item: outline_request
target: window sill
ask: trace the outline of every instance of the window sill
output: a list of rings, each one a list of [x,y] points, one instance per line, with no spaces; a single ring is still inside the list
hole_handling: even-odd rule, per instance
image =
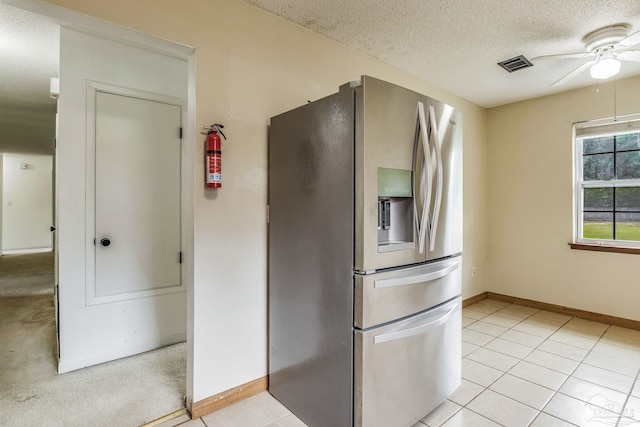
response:
[[[593,251],[610,252],[616,253],[635,254],[640,254],[640,248],[624,247],[604,245],[595,244],[573,243],[569,243],[570,249],[583,250]]]

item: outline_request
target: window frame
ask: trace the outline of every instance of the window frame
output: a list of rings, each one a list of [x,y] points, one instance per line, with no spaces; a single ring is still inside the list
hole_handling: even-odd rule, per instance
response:
[[[611,188],[640,187],[640,178],[585,181],[583,177],[583,141],[594,138],[621,135],[633,133],[640,133],[640,113],[621,117],[574,123],[573,132],[574,171],[573,175],[574,191],[573,201],[574,205],[574,221],[573,240],[574,244],[584,245],[605,246],[640,249],[640,241],[586,238],[582,237],[584,222],[584,190],[590,188]],[[612,220],[613,234],[615,238],[615,223],[616,209],[614,196],[614,203],[611,212],[613,216]],[[626,150],[616,151],[615,138],[613,151],[607,153],[613,155],[615,160],[616,153],[621,152],[636,151],[634,150]]]

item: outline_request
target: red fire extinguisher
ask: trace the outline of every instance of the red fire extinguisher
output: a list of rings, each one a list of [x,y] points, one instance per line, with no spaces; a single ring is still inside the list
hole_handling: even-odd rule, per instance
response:
[[[226,137],[221,130],[224,126],[220,124],[213,124],[210,126],[206,126],[203,128],[208,129],[205,152],[205,171],[206,177],[205,181],[208,188],[220,188],[222,185],[221,158],[221,140],[220,135],[226,139]]]

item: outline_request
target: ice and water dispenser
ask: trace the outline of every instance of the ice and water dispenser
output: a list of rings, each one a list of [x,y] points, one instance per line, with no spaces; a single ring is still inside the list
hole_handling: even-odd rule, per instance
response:
[[[386,252],[414,248],[414,209],[412,185],[412,170],[378,168],[378,252]]]

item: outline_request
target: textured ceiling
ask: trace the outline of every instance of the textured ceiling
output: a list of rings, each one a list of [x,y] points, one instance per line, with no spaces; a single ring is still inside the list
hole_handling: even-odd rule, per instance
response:
[[[497,62],[522,54],[529,58],[542,55],[584,51],[582,39],[588,32],[604,26],[619,23],[629,24],[631,33],[640,31],[640,0],[446,0],[246,0],[246,1],[345,45],[393,65],[482,106],[489,107],[594,84],[587,71],[566,85],[553,88],[551,84],[581,64],[585,59],[571,59],[539,62],[533,67],[509,74],[498,66]],[[55,128],[55,101],[49,98],[49,77],[58,76],[59,27],[47,18],[0,3],[0,151],[51,152]],[[624,62],[618,78],[640,74],[640,63]]]
[[[446,0],[244,0],[250,3],[352,48],[370,55],[406,71],[482,106],[489,107],[594,84],[588,71],[569,83],[552,89],[551,84],[587,60],[581,59],[539,62],[532,67],[509,74],[495,64],[520,54],[530,58],[542,55],[584,51],[583,36],[591,31],[610,24],[625,23],[630,25],[630,34],[640,30],[640,0]],[[640,63],[624,62],[618,78],[640,74]]]
[[[58,76],[59,46],[59,26],[50,20],[39,15],[8,6],[0,3],[0,152],[52,153],[55,134],[55,122],[56,102],[49,97],[50,84],[49,78]]]

